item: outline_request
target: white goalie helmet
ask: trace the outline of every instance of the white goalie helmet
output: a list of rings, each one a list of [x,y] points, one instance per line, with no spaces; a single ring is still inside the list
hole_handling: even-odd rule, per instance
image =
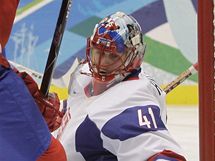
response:
[[[133,17],[122,12],[117,12],[111,15],[110,15],[105,18],[95,26],[94,31],[92,35],[88,40],[87,48],[86,53],[87,59],[91,73],[93,77],[100,81],[109,81],[113,79],[118,75],[126,75],[126,73],[130,73],[132,70],[140,68],[143,58],[145,51],[145,45],[143,41],[142,31],[140,26],[136,20]]]

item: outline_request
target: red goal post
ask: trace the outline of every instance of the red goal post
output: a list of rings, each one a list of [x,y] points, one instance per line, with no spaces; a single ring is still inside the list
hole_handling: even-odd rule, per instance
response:
[[[198,0],[198,47],[199,79],[199,120],[200,152],[200,161],[215,161],[215,96],[215,80],[214,76],[215,71],[214,64],[215,66],[214,49],[214,11],[213,13],[214,5],[214,0]]]

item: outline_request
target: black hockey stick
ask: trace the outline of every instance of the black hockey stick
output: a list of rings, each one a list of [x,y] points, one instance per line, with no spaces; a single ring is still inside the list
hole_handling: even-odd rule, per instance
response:
[[[49,53],[48,59],[46,65],[44,73],[40,90],[44,96],[47,96],[49,91],[51,81],[53,73],[54,68],[56,63],[57,57],[58,56],[61,43],[65,28],[66,24],[69,14],[71,7],[72,0],[63,0],[62,3],[59,16],[57,22],[54,35]]]

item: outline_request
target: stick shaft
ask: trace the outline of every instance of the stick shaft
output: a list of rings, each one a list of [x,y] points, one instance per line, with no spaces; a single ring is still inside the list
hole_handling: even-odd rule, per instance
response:
[[[59,16],[57,22],[57,24],[55,30],[54,36],[52,40],[51,48],[50,49],[48,58],[45,69],[40,90],[44,96],[47,96],[48,94],[53,72],[56,62],[63,36],[66,24],[68,17],[70,11],[71,5],[72,0],[63,0],[62,3]]]
[[[170,92],[171,91],[185,80],[195,73],[197,72],[198,68],[198,63],[195,64],[190,67],[185,71],[180,74],[177,78],[170,83],[163,89],[166,94]]]

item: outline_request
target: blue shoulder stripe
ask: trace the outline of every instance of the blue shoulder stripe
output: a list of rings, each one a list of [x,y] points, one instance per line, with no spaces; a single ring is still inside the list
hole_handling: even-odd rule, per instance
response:
[[[150,131],[165,130],[166,130],[166,128],[160,116],[160,110],[158,106],[152,105],[148,105],[146,106],[137,106],[124,110],[123,112],[109,120],[103,127],[102,129],[102,133],[106,136],[112,139],[118,139],[122,141],[139,135]]]

